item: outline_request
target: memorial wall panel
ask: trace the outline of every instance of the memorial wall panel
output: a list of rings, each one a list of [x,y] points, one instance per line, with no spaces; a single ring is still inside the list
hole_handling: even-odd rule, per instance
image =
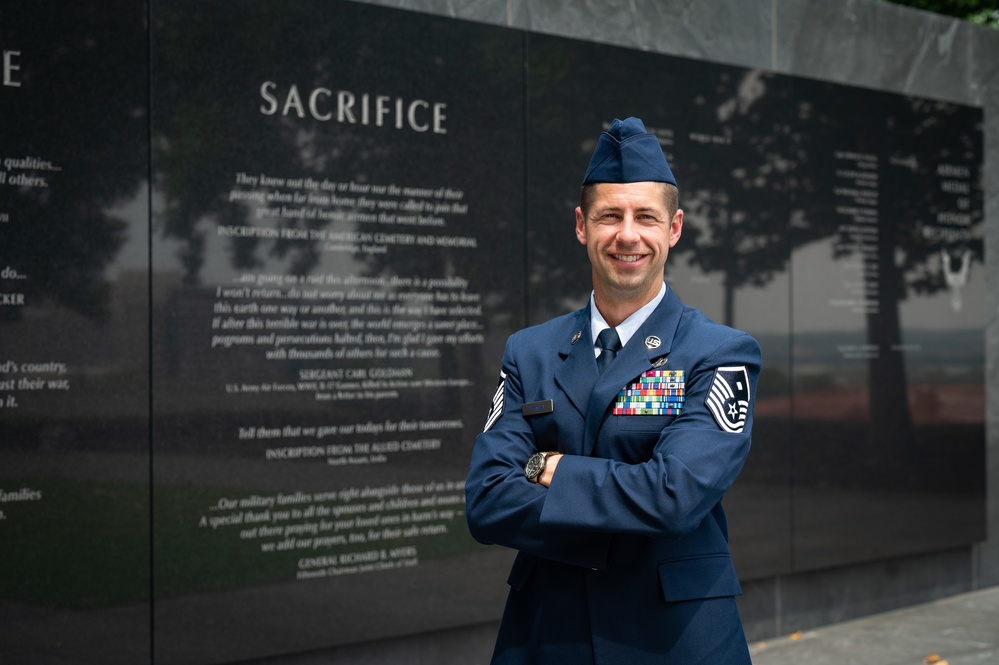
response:
[[[793,79],[793,153],[801,157],[795,172],[791,224],[793,290],[794,452],[793,456],[795,567],[816,568],[927,551],[984,539],[984,289],[981,110],[954,104],[800,79]]]
[[[2,66],[0,141],[0,640],[0,662],[73,662],[83,654],[91,662],[132,664],[149,659],[149,480],[147,32],[142,4],[116,2],[87,7],[49,1],[0,7]]]
[[[491,620],[502,593],[502,580],[480,577],[485,549],[470,539],[464,521],[464,480],[473,439],[481,429],[495,388],[504,338],[523,323],[522,36],[517,32],[346,3],[314,2],[254,2],[234,15],[231,3],[170,1],[154,5],[153,93],[154,205],[153,395],[155,640],[157,663],[221,662]]]

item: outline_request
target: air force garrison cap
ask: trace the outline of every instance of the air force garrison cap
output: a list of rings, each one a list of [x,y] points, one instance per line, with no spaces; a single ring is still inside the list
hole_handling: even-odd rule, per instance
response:
[[[595,183],[624,183],[650,181],[668,183],[676,186],[676,182],[657,138],[647,131],[642,121],[634,117],[630,117],[623,121],[615,118],[609,128],[601,134],[584,177],[583,185]]]

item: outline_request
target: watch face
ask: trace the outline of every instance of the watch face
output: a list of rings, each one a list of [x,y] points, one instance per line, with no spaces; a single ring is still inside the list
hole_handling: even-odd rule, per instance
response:
[[[536,478],[542,471],[544,467],[545,458],[541,453],[536,453],[530,457],[525,467],[525,474],[530,479]]]

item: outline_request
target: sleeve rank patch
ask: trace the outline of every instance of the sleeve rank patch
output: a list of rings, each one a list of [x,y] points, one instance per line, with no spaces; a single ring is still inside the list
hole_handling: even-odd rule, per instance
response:
[[[743,367],[721,367],[717,369],[709,392],[705,399],[705,404],[722,430],[732,433],[741,433],[745,426],[748,414],[750,399],[750,392],[747,368]]]
[[[504,406],[505,383],[507,376],[505,372],[501,370],[497,389],[493,397],[491,406],[488,412],[485,425],[483,431],[487,431],[492,427],[502,414]]]

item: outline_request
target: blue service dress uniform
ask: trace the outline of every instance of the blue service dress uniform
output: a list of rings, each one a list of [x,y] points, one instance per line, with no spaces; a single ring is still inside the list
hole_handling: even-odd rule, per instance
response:
[[[750,447],[752,403],[761,362],[759,345],[750,335],[716,323],[694,308],[684,306],[668,286],[664,299],[599,377],[590,332],[590,307],[511,335],[504,352],[500,385],[486,428],[476,439],[466,486],[466,514],[471,533],[478,541],[519,549],[508,580],[511,587],[492,663],[733,665],[751,662],[734,597],[742,594],[730,556],[722,498],[739,474]],[[614,415],[621,390],[660,370],[682,370],[683,405],[677,415]],[[527,481],[523,468],[532,453],[548,450],[563,452],[550,489]],[[710,408],[722,401],[724,412]]]

